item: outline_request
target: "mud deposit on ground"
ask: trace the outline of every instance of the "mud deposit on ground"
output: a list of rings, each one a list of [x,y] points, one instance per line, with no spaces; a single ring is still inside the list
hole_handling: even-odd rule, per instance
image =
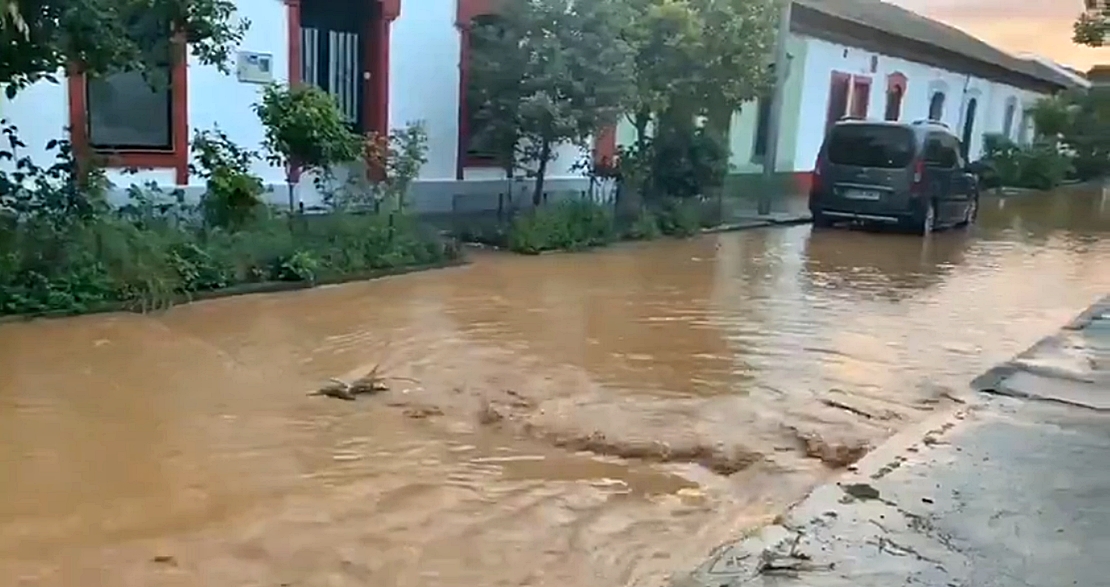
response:
[[[670,572],[692,568],[714,547],[776,517],[783,507],[893,433],[957,401],[971,377],[1020,351],[1110,288],[1107,199],[1098,194],[983,204],[980,229],[922,238],[796,228],[760,230],[626,247],[584,255],[480,256],[465,268],[309,291],[216,300],[149,316],[115,315],[0,325],[0,584],[54,586],[284,585],[535,586],[659,585]],[[353,383],[377,367],[387,386],[345,401],[310,395],[333,379]]]

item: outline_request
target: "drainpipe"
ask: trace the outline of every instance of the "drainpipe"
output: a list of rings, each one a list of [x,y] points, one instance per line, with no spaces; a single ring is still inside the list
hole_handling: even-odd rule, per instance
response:
[[[787,52],[787,43],[789,34],[793,0],[782,0],[782,4],[776,37],[775,58],[775,81],[768,127],[767,148],[764,158],[763,177],[763,185],[758,198],[758,214],[762,216],[770,214],[771,202],[771,195],[768,190],[776,168],[785,88],[789,67],[789,60]]]

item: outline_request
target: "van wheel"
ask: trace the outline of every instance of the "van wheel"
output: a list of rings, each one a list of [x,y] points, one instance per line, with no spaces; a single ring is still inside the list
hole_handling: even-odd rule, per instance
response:
[[[959,224],[962,226],[969,226],[977,221],[979,198],[977,194],[968,205],[964,220]]]
[[[919,225],[916,228],[916,232],[922,236],[926,236],[932,233],[936,226],[936,215],[934,202],[930,201],[927,205],[927,207]]]
[[[812,212],[812,223],[815,228],[828,228],[832,227],[833,223],[830,217],[820,212]]]

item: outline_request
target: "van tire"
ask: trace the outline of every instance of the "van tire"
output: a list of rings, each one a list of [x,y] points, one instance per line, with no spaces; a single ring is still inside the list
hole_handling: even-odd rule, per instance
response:
[[[964,227],[971,226],[977,221],[979,205],[979,195],[975,194],[966,212],[965,217],[960,223],[959,226]]]
[[[935,230],[936,226],[936,208],[934,202],[930,200],[927,205],[925,212],[923,213],[919,223],[915,228],[915,232],[922,236],[927,236]]]
[[[815,228],[828,228],[832,227],[833,223],[830,217],[818,211],[814,211],[812,214],[812,223]]]

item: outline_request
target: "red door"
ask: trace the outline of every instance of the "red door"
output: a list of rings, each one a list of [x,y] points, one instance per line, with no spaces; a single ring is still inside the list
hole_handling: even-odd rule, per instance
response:
[[[869,78],[855,77],[853,81],[851,112],[852,117],[857,118],[867,118],[869,105],[871,82]]]

